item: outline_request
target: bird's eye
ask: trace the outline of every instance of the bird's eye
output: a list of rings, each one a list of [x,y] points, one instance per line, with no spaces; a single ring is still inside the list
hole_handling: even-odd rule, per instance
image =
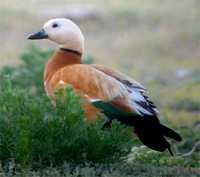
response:
[[[55,23],[51,26],[54,28],[58,27],[58,24]]]

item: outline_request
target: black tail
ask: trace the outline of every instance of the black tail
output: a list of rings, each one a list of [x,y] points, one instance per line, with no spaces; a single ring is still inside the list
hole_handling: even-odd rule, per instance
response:
[[[165,149],[169,149],[170,152],[172,156],[174,156],[173,155],[170,149],[170,145],[164,137],[165,136],[169,137],[175,140],[180,141],[182,140],[179,134],[178,134],[169,128],[166,127],[159,123],[159,120],[155,112],[155,115],[142,115],[142,116],[129,113],[123,111],[117,108],[108,102],[98,101],[93,103],[94,106],[103,110],[101,111],[112,121],[113,119],[117,119],[119,121],[123,124],[129,125],[130,126],[135,128],[134,132],[136,133],[143,144],[154,150],[163,152]],[[147,97],[144,97],[152,108],[154,108],[153,103],[148,100],[147,101]],[[109,126],[109,122],[107,122],[104,126],[104,128]]]
[[[164,137],[165,136],[171,138],[175,140],[180,141],[182,140],[179,134],[169,128],[166,127],[159,123],[159,121],[157,117],[155,116],[145,115],[147,116],[133,117],[119,117],[116,119],[120,121],[124,124],[134,127],[135,130],[134,131],[138,136],[141,142],[148,147],[154,150],[162,152],[166,150],[164,149],[168,149],[171,155],[173,156],[173,154],[170,148],[170,145]]]

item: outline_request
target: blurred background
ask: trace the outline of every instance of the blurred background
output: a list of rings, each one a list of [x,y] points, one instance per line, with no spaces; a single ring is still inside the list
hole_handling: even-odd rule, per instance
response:
[[[116,69],[130,76],[141,83],[149,92],[149,96],[167,120],[171,121],[178,126],[185,125],[199,124],[199,103],[200,99],[199,56],[199,17],[199,12],[200,8],[198,0],[172,0],[168,1],[160,0],[131,0],[127,1],[119,0],[94,1],[68,0],[0,0],[1,9],[0,14],[0,68],[6,65],[11,65],[15,66],[21,62],[20,55],[26,51],[29,44],[33,44],[44,50],[59,49],[58,45],[48,40],[28,41],[27,36],[36,32],[41,29],[44,23],[51,18],[64,17],[71,19],[79,26],[85,38],[85,49],[83,58],[94,57],[94,63],[106,65]]]

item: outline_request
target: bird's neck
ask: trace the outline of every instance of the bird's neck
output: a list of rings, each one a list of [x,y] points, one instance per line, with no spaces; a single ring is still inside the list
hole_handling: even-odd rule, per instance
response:
[[[71,38],[64,43],[63,43],[59,46],[62,48],[74,50],[80,52],[78,53],[83,53],[84,49],[84,39],[82,35],[77,36],[73,36],[72,34]]]
[[[45,83],[48,82],[55,73],[62,68],[68,65],[75,64],[79,64],[83,63],[81,61],[82,54],[76,51],[74,51],[70,49],[60,48],[52,57],[47,64],[47,65],[44,72],[44,81]]]

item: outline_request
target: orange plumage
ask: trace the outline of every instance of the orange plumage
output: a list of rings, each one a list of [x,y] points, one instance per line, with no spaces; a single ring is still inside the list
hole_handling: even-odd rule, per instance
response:
[[[86,65],[81,62],[81,58],[84,47],[82,34],[79,28],[71,21],[67,19],[52,19],[45,24],[42,30],[35,34],[28,37],[28,39],[40,39],[47,38],[61,45],[61,47],[52,57],[45,68],[44,75],[44,82],[45,90],[49,97],[54,96],[53,92],[61,87],[65,87],[69,85],[73,85],[74,92],[81,94],[84,105],[85,116],[88,121],[95,121],[97,111],[104,113],[111,120],[116,119],[127,125],[134,127],[135,129],[133,133],[135,137],[139,138],[144,144],[153,149],[159,151],[164,151],[167,147],[171,153],[169,142],[168,143],[163,136],[167,136],[176,140],[181,141],[181,137],[174,131],[160,124],[158,112],[156,108],[151,101],[150,102],[144,94],[146,90],[142,85],[128,76],[108,67],[100,65]]]

